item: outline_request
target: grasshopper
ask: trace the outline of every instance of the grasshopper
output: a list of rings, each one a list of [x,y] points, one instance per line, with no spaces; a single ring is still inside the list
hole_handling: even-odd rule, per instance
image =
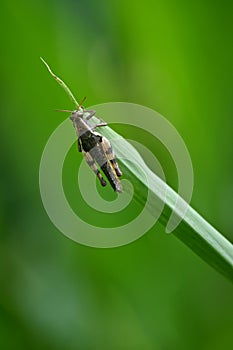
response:
[[[119,178],[122,174],[116,161],[115,156],[110,143],[108,139],[96,132],[96,128],[107,126],[107,124],[102,119],[98,118],[100,123],[93,126],[88,122],[95,114],[96,110],[88,110],[83,107],[83,102],[85,101],[86,97],[78,104],[70,90],[62,80],[54,74],[47,63],[41,58],[42,61],[46,66],[50,73],[64,89],[68,94],[76,107],[75,111],[63,110],[59,110],[63,112],[71,112],[70,118],[76,131],[78,138],[77,142],[78,144],[78,151],[82,153],[87,163],[99,179],[102,186],[106,186],[106,182],[97,166],[103,171],[114,191],[118,192],[122,192],[122,185]]]

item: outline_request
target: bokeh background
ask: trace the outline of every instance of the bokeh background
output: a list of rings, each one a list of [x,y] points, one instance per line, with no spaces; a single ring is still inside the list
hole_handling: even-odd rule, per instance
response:
[[[51,223],[41,203],[38,180],[40,158],[48,137],[67,115],[54,112],[55,108],[73,108],[66,95],[49,75],[38,57],[43,56],[58,74],[66,81],[79,99],[87,94],[89,105],[106,102],[121,101],[143,104],[156,110],[174,124],[186,143],[192,158],[195,176],[195,183],[192,206],[229,239],[233,241],[233,220],[232,209],[233,187],[232,179],[233,161],[232,127],[233,99],[232,91],[233,83],[233,7],[230,1],[174,1],[166,0],[135,2],[127,0],[110,1],[104,0],[10,1],[2,0],[1,5],[1,129],[0,144],[1,148],[0,251],[0,349],[163,349],[228,349],[232,346],[233,307],[231,283],[206,264],[175,237],[164,233],[164,228],[159,224],[137,241],[129,245],[113,249],[96,249],[80,245],[63,236]],[[165,149],[155,140],[148,145],[148,139],[143,132],[117,125],[117,130],[126,137],[133,136],[150,147],[162,164],[168,183],[176,189],[177,184],[176,169]],[[64,182],[69,200],[75,205],[72,188],[76,185],[74,173],[81,158],[74,148],[70,152],[65,167]],[[106,225],[110,222],[109,218],[104,220]]]

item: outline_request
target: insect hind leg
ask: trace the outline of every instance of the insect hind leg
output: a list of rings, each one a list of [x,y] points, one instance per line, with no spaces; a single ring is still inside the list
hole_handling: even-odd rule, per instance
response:
[[[120,177],[122,174],[121,170],[120,170],[117,162],[116,161],[114,153],[112,149],[112,147],[109,141],[104,137],[103,136],[102,141],[103,148],[107,156],[111,163],[112,164],[117,176]]]
[[[95,163],[95,162],[91,155],[83,150],[82,151],[83,155],[87,163],[99,179],[102,186],[106,186],[107,183],[106,182],[103,178]]]

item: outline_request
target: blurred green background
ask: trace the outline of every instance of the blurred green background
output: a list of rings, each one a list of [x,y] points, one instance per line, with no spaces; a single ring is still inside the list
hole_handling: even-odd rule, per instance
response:
[[[65,93],[52,79],[38,58],[43,56],[59,76],[65,80],[79,99],[87,94],[89,105],[106,102],[121,101],[143,104],[156,110],[172,122],[182,136],[191,154],[195,176],[195,183],[192,206],[229,239],[233,241],[233,222],[232,207],[233,189],[232,176],[233,166],[232,123],[233,101],[232,95],[233,79],[233,7],[230,1],[146,1],[134,3],[128,0],[108,1],[63,1],[10,1],[2,0],[0,13],[2,30],[1,55],[1,178],[0,219],[0,349],[134,349],[230,349],[233,339],[233,312],[232,285],[172,235],[166,235],[162,226],[158,224],[139,240],[129,245],[113,249],[95,249],[80,245],[66,238],[51,223],[41,203],[38,181],[39,163],[43,149],[50,134],[67,116],[54,112],[55,108],[73,108]],[[177,182],[175,167],[165,150],[156,142],[150,145],[162,165],[169,184],[176,188]],[[78,164],[81,156],[71,150],[65,171],[65,186],[73,204],[72,187],[76,186],[73,163]],[[147,142],[145,134],[117,126],[124,136],[133,135],[141,142]]]

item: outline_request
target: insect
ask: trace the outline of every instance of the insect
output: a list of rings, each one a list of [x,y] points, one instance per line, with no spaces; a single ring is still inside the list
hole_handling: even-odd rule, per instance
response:
[[[50,73],[58,82],[62,86],[76,106],[76,109],[71,113],[70,118],[76,131],[78,138],[77,142],[78,144],[78,151],[82,153],[87,163],[99,179],[102,186],[106,186],[106,182],[103,177],[99,169],[100,168],[107,178],[114,191],[118,192],[122,192],[122,185],[119,178],[122,174],[116,161],[112,147],[108,139],[97,132],[96,133],[96,128],[107,126],[107,124],[102,119],[98,118],[100,122],[94,126],[90,124],[89,120],[95,116],[96,110],[87,110],[82,105],[86,98],[86,97],[79,103],[78,103],[69,89],[61,79],[54,74],[46,62],[41,58],[42,61],[46,66]],[[60,110],[63,112],[72,112],[68,110]]]

